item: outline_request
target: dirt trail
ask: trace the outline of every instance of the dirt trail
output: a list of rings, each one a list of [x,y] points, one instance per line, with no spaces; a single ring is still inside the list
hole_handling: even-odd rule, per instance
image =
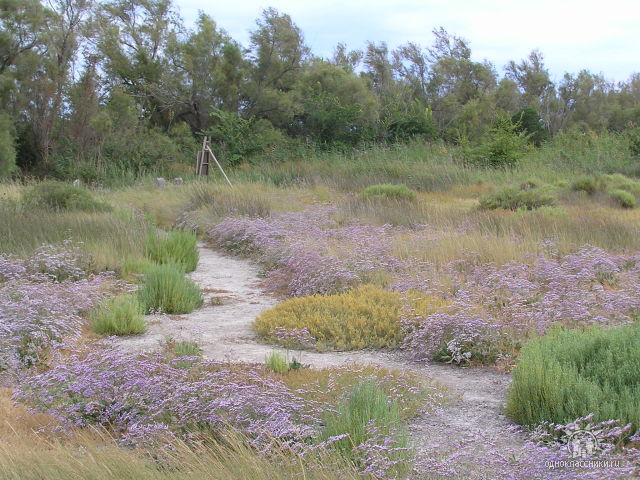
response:
[[[276,304],[277,299],[263,291],[260,285],[259,268],[248,260],[231,257],[200,245],[200,261],[196,270],[189,275],[203,289],[206,306],[188,315],[151,315],[147,317],[149,328],[147,333],[141,336],[123,337],[115,340],[120,348],[133,352],[158,350],[165,339],[194,340],[201,345],[205,357],[210,359],[249,362],[262,362],[269,353],[279,348],[258,343],[250,325],[258,314]],[[400,353],[376,352],[329,352],[325,353],[303,352],[302,361],[316,368],[349,364],[367,364],[412,371],[446,386],[451,394],[451,401],[443,408],[416,418],[410,427],[415,446],[432,449],[446,440],[448,444],[463,441],[472,432],[479,432],[494,441],[494,445],[474,445],[472,456],[479,458],[491,450],[507,446],[511,451],[524,443],[524,437],[510,430],[510,423],[501,412],[510,376],[486,368],[464,368],[433,364],[419,364],[409,361]],[[467,478],[477,478],[477,463],[470,457]],[[222,298],[222,305],[211,305],[211,298]]]

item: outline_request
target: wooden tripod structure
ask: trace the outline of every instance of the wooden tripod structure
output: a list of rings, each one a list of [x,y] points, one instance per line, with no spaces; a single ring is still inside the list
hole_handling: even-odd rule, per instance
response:
[[[204,135],[202,150],[197,153],[196,171],[196,175],[199,179],[202,176],[208,176],[210,161],[212,158],[218,168],[229,185],[233,186],[211,149],[210,144],[211,144],[210,137]]]

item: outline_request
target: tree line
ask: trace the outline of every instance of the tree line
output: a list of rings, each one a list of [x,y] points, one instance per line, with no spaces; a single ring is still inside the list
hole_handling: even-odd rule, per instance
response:
[[[368,42],[364,50],[352,50],[338,43],[331,58],[320,58],[305,43],[303,33],[288,15],[270,7],[261,13],[245,47],[235,40],[208,15],[201,11],[193,28],[186,28],[175,6],[167,0],[0,0],[0,176],[22,173],[87,178],[118,172],[132,175],[191,158],[199,135],[210,134],[227,165],[246,158],[304,146],[346,149],[375,143],[404,141],[413,137],[476,145],[498,128],[515,135],[524,133],[529,141],[538,144],[566,129],[622,132],[640,125],[640,73],[623,82],[614,83],[585,69],[552,82],[541,52],[533,50],[526,59],[509,62],[500,72],[491,62],[473,60],[469,42],[441,28],[434,30],[432,46],[408,43],[392,50],[383,42]]]

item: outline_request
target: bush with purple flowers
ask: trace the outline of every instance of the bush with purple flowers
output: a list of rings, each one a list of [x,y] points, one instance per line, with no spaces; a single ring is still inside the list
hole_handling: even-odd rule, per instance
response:
[[[82,314],[91,308],[103,295],[107,281],[111,278],[110,274],[91,275],[84,269],[88,263],[73,245],[57,246],[45,245],[38,249],[32,257],[22,260],[7,256],[0,256],[0,351],[0,369],[27,367],[40,363],[45,360],[56,350],[71,343],[79,337],[84,323]]]

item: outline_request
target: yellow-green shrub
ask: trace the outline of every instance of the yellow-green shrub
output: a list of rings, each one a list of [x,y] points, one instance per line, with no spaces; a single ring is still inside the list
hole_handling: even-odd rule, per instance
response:
[[[319,350],[353,350],[369,348],[393,348],[398,346],[403,338],[400,319],[401,299],[398,293],[386,291],[370,285],[366,285],[341,294],[331,295],[318,294],[305,297],[289,299],[262,313],[253,324],[254,330],[266,341],[290,346],[280,333],[307,330],[315,340],[315,348]],[[423,295],[420,300],[415,300],[417,309],[428,312],[433,311],[444,304],[441,300]]]

